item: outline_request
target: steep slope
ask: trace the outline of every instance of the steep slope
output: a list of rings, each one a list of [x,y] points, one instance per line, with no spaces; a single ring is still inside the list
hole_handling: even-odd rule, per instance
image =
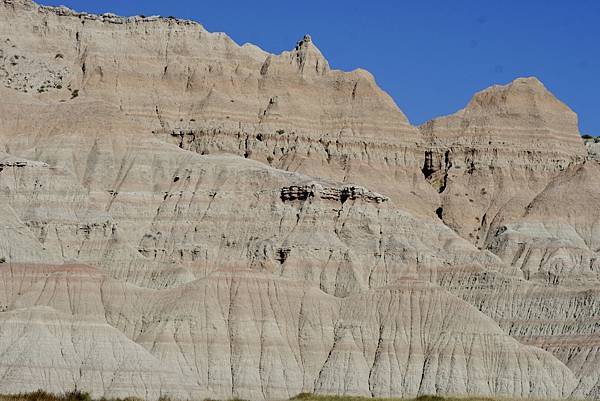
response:
[[[3,332],[2,391],[27,391],[41,386],[54,391],[75,386],[98,395],[132,394],[154,399],[161,395],[228,398],[242,396],[254,399],[278,399],[305,391],[324,393],[385,396],[427,393],[462,394],[466,393],[547,397],[561,397],[569,395],[575,384],[574,375],[551,355],[536,348],[523,346],[466,303],[429,284],[411,280],[385,288],[344,298],[330,296],[302,282],[243,270],[222,272],[179,288],[160,291],[135,288],[103,277],[89,268],[73,266],[14,265],[11,272],[3,272],[3,302],[11,309],[1,314]]]
[[[574,166],[565,173],[550,182],[546,188],[528,205],[525,214],[517,221],[504,225],[495,236],[490,248],[507,262],[521,269],[527,277],[538,275],[557,283],[563,280],[577,280],[577,286],[600,280],[600,211],[597,207],[600,201],[600,163],[589,161],[585,163]]]
[[[32,92],[40,97],[65,100],[77,95],[106,101],[116,106],[142,126],[168,141],[203,154],[228,152],[269,163],[275,167],[364,185],[371,184],[378,192],[387,192],[422,214],[432,214],[438,196],[420,179],[423,154],[417,145],[421,143],[421,135],[407,120],[388,95],[379,89],[371,75],[362,69],[347,73],[330,69],[327,62],[308,35],[291,51],[272,56],[251,45],[239,46],[225,35],[209,33],[199,24],[174,19],[103,16],[76,13],[63,8],[40,7],[30,1],[3,1],[1,36],[10,39],[2,45],[6,68],[9,72],[4,79],[6,85],[22,91]],[[20,35],[13,35],[24,26],[32,26]]]
[[[511,262],[495,246],[482,251],[442,223],[433,212],[441,200],[420,170],[444,145],[424,138],[366,72],[333,71],[310,37],[304,37],[292,51],[273,56],[251,45],[238,46],[223,34],[209,34],[197,23],[161,18],[98,16],[43,6],[24,0],[2,0],[0,7],[1,70],[0,107],[0,210],[6,223],[0,232],[1,392],[84,389],[98,396],[136,396],[143,397],[283,399],[301,392],[381,396],[413,396],[419,394],[472,394],[564,399],[572,394],[596,396],[594,358],[579,364],[567,356],[572,348],[552,346],[552,339],[536,344],[533,334],[522,335],[505,324],[499,311],[515,306],[507,292],[526,293],[537,275],[524,276],[522,266]],[[531,192],[532,201],[565,165],[581,160],[579,145],[554,138],[559,151],[541,149],[539,181]],[[534,94],[513,107],[523,111],[522,124],[539,115],[565,129],[572,129],[572,115],[534,87]],[[563,334],[574,342],[584,332],[595,335],[589,324],[599,313],[595,307]],[[548,299],[562,311],[581,296]],[[495,308],[482,301],[496,298],[509,305]],[[546,320],[549,311],[543,308],[530,317]],[[526,108],[539,97],[550,106]],[[516,322],[521,316],[516,308],[508,318]],[[565,316],[551,316],[560,327]],[[590,185],[591,175],[577,185]],[[536,301],[527,295],[522,303]]]
[[[575,392],[576,396],[598,397],[598,380],[600,373],[597,362],[598,345],[596,340],[600,334],[598,300],[600,273],[598,266],[598,194],[600,171],[598,163],[586,159],[586,152],[578,132],[576,115],[555,98],[534,78],[517,80],[506,86],[495,86],[475,95],[467,107],[453,115],[433,120],[420,128],[432,144],[425,167],[427,179],[442,192],[442,205],[440,214],[445,223],[482,248],[492,251],[508,265],[520,270],[524,280],[509,279],[492,274],[454,273],[440,279],[442,286],[474,305],[521,342],[549,350],[577,373],[579,383]]]
[[[535,78],[520,78],[505,86],[493,86],[475,95],[466,108],[453,115],[432,120],[421,127],[421,131],[431,144],[423,170],[427,178],[441,194],[443,221],[465,238],[482,248],[489,243],[491,235],[507,220],[520,217],[533,198],[544,189],[548,182],[572,165],[583,161],[587,153],[578,131],[576,114],[558,100]]]
[[[583,164],[572,167],[564,174],[553,180],[528,206],[525,215],[518,221],[505,225],[489,247],[507,262],[521,269],[527,277],[546,281],[556,288],[559,283],[571,288],[558,288],[553,298],[540,293],[534,297],[538,299],[542,297],[545,308],[532,306],[533,311],[546,309],[545,315],[554,323],[549,326],[546,319],[540,319],[542,323],[534,323],[533,328],[521,317],[513,327],[515,334],[527,338],[526,342],[547,348],[582,376],[576,394],[597,397],[600,393],[600,366],[598,362],[600,348],[597,340],[600,336],[600,308],[598,304],[600,285],[600,217],[598,207],[600,200],[600,163],[589,161]]]

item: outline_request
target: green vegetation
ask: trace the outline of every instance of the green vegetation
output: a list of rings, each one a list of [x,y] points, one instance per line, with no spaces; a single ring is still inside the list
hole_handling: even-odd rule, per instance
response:
[[[402,398],[377,398],[353,396],[340,396],[318,395],[307,393],[302,393],[290,399],[290,401],[511,401],[526,400],[517,398],[501,397],[493,398],[481,396],[468,396],[460,397],[458,396],[446,397],[431,395],[423,395],[412,399]],[[527,399],[530,401],[550,401],[547,399]],[[569,399],[571,401],[575,400]]]
[[[494,399],[482,397],[469,397],[463,398],[443,397],[431,395],[426,395],[420,396],[411,400],[396,398],[373,398],[353,396],[337,396],[317,395],[306,393],[302,393],[292,398],[291,401],[494,401]]]
[[[30,393],[7,395],[0,395],[0,401],[145,401],[135,397],[131,397],[120,399],[108,399],[104,398],[97,400],[92,399],[89,393],[76,390],[59,395],[40,390]],[[167,397],[158,401],[171,401]]]
[[[58,395],[52,394],[41,390],[37,390],[39,391],[24,394],[6,395],[0,395],[0,400],[3,401],[92,401],[92,400],[89,394],[84,392],[76,391],[69,392],[62,395]]]
[[[495,399],[483,397],[444,397],[429,395],[424,395],[413,399],[387,398],[374,398],[354,396],[342,396],[316,395],[308,393],[302,393],[290,399],[290,401],[511,401],[511,399],[505,398],[499,398]],[[97,400],[93,400],[91,396],[87,393],[79,391],[68,392],[61,395],[56,395],[40,390],[31,393],[11,395],[0,395],[0,401],[145,401],[134,397],[118,399],[108,399],[104,398]],[[158,401],[172,401],[167,397],[161,397]],[[247,400],[233,399],[232,401],[245,401]],[[208,399],[206,401],[217,401]]]

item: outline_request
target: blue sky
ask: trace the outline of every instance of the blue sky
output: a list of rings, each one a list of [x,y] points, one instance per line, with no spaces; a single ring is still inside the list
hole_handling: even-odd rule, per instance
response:
[[[600,1],[594,0],[496,0],[422,0],[404,1],[394,0],[298,1],[276,0],[252,1],[211,0],[145,1],[119,0],[40,0],[44,5],[65,5],[80,11],[173,16],[196,20],[212,31],[224,31],[238,43],[251,42],[270,52],[277,53],[292,48],[305,33],[311,34],[314,41],[334,68],[349,70],[360,67],[373,73],[379,85],[391,95],[413,124],[420,124],[433,117],[451,113],[463,107],[475,92],[496,83],[506,83],[520,76],[536,76],[557,96],[579,114],[581,132],[600,135]]]

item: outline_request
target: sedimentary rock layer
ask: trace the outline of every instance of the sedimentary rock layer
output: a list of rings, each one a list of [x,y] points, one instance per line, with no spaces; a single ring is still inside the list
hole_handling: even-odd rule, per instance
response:
[[[197,23],[170,18],[99,16],[39,5],[26,0],[0,0],[0,209],[4,223],[0,229],[0,392],[16,392],[43,389],[57,392],[77,388],[99,396],[120,396],[270,400],[288,398],[300,392],[401,397],[422,394],[471,394],[535,398],[598,397],[598,232],[598,163],[590,159],[578,134],[575,115],[532,77],[483,91],[462,111],[415,129],[367,71],[335,71],[307,35],[289,51],[273,56],[252,45],[239,46],[225,35],[210,33]]]

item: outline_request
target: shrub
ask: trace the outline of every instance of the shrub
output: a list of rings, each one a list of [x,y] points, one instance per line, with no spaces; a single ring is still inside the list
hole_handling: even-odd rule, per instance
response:
[[[309,399],[314,397],[314,395],[310,393],[301,393],[292,398],[294,400],[298,400]]]
[[[445,398],[439,396],[431,395],[423,395],[416,398],[415,401],[445,401]]]
[[[65,401],[92,401],[92,399],[89,393],[80,391],[78,390],[73,390],[73,391],[65,393],[63,397]]]
[[[30,401],[57,401],[59,397],[55,395],[42,390],[37,390],[37,391],[27,394],[20,394],[18,398]]]

